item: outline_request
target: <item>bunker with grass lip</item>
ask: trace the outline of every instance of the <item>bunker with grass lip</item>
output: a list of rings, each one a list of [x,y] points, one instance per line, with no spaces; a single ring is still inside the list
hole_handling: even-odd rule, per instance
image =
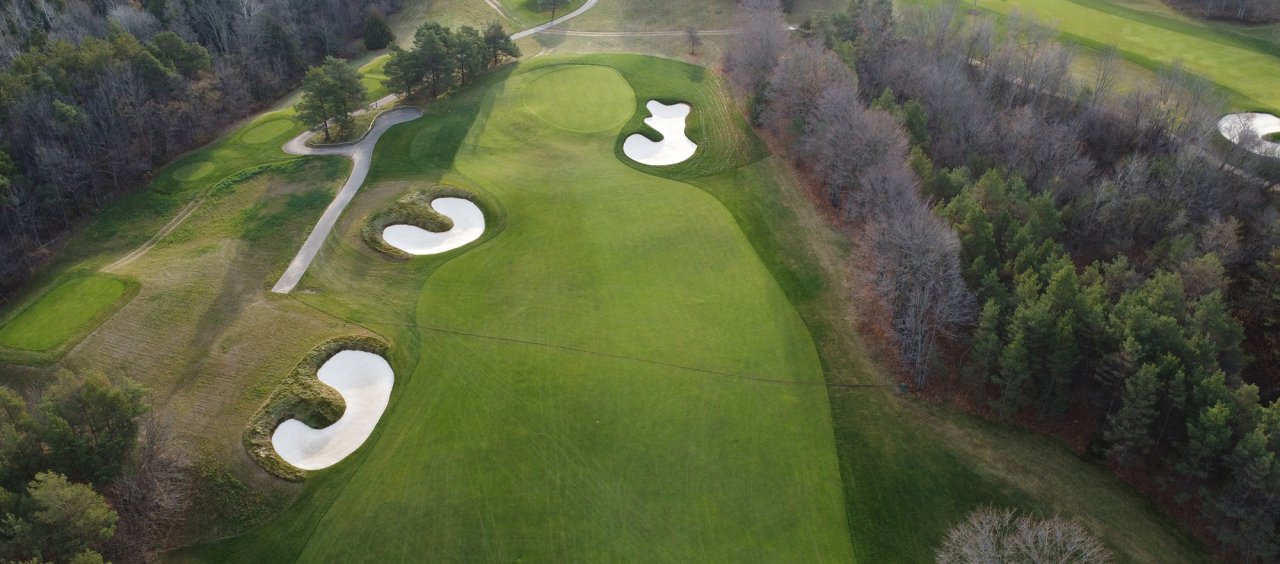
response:
[[[385,227],[382,234],[385,243],[412,255],[426,255],[437,254],[459,248],[476,240],[484,233],[485,221],[482,211],[472,202],[463,198],[442,197],[431,201],[431,208],[452,220],[453,226],[450,230],[442,232],[432,232],[413,225],[398,224]]]
[[[1225,116],[1217,123],[1220,133],[1229,140],[1256,154],[1267,157],[1280,158],[1280,143],[1265,140],[1266,135],[1274,133],[1280,133],[1280,118],[1270,114],[1262,113],[1238,113]],[[1245,134],[1251,132],[1250,136]]]
[[[286,420],[278,426],[272,436],[272,444],[279,456],[291,465],[304,470],[317,470],[335,464],[351,454],[367,440],[388,404],[394,381],[394,374],[389,364],[382,356],[364,351],[346,350],[338,353],[323,364],[317,372],[318,380],[338,391],[347,405],[341,418],[328,427],[315,429],[296,419]]]
[[[626,139],[623,146],[623,152],[630,158],[640,163],[655,166],[673,165],[684,161],[693,156],[698,146],[685,135],[686,119],[691,110],[691,105],[684,103],[666,105],[652,99],[645,105],[652,117],[644,119],[645,123],[661,134],[663,140],[655,142],[640,134],[633,134]]]

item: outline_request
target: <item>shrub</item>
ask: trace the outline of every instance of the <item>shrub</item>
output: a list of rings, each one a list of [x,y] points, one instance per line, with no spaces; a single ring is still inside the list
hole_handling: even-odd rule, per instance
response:
[[[1111,562],[1111,556],[1101,543],[1076,522],[1056,516],[1045,521],[1026,516],[1019,517],[1010,509],[981,508],[969,514],[966,520],[950,529],[936,558],[939,564],[990,562],[1052,562],[1076,564],[1089,564]]]
[[[366,49],[370,51],[384,49],[395,40],[395,36],[382,13],[376,10],[371,10],[366,18],[363,30],[363,41]]]

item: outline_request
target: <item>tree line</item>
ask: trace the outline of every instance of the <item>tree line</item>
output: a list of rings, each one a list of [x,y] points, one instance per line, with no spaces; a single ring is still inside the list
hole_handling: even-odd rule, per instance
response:
[[[1199,515],[1189,523],[1223,553],[1254,562],[1280,557],[1280,381],[1274,361],[1280,332],[1280,213],[1242,152],[1213,143],[1220,102],[1210,85],[1173,67],[1161,73],[1155,85],[1119,90],[1114,53],[1103,54],[1088,80],[1073,79],[1069,69],[1077,53],[1055,41],[1055,31],[1015,16],[998,32],[992,20],[967,14],[959,3],[895,13],[888,0],[857,0],[848,12],[811,20],[789,40],[774,0],[745,0],[724,70],[748,99],[755,124],[790,143],[792,156],[848,224],[857,250],[854,267],[869,336],[883,336],[915,388],[940,387],[993,416],[1084,439],[1083,450],[1182,515]]]
[[[386,85],[390,91],[406,96],[423,95],[429,98],[435,98],[448,92],[452,87],[469,85],[485,70],[500,63],[505,58],[519,58],[520,50],[498,22],[491,22],[482,31],[465,25],[453,30],[434,22],[426,22],[415,31],[412,47],[408,50],[397,47],[391,48],[391,57],[385,67],[387,78]]]
[[[0,386],[0,558],[6,561],[102,563],[105,555],[117,561],[141,561],[147,552],[160,547],[190,502],[190,475],[188,462],[176,453],[164,428],[145,417],[144,390],[127,380],[114,381],[97,372],[80,375],[64,371],[30,403],[9,387]]]
[[[447,92],[454,86],[464,86],[472,82],[484,71],[498,64],[505,58],[519,58],[520,51],[498,22],[492,22],[481,32],[469,26],[463,26],[453,31],[434,22],[426,22],[416,30],[412,48],[407,50],[394,45],[384,69],[389,79],[384,82],[389,91],[404,97],[421,96],[433,99]],[[353,112],[362,106],[366,91],[359,74],[341,59],[329,56],[323,64],[309,69],[303,81],[301,101],[297,105],[298,118],[314,130],[323,132],[325,143],[332,140],[331,128],[348,133],[354,123]]]
[[[0,235],[8,244],[0,246],[0,296],[22,283],[35,265],[40,250],[89,213],[111,201],[117,194],[145,182],[150,172],[178,154],[208,140],[216,131],[298,85],[308,67],[330,55],[350,56],[362,34],[385,40],[386,32],[375,22],[399,7],[401,0],[295,2],[287,0],[148,0],[144,2],[15,0],[0,5]]]

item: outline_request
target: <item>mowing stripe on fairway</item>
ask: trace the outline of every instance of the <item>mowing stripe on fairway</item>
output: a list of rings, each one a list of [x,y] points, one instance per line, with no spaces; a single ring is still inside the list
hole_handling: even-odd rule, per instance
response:
[[[736,155],[753,145],[730,107],[703,102],[722,97],[719,80],[691,81],[697,67],[634,55],[588,59],[627,72],[572,73],[582,59],[539,58],[491,85],[480,106],[454,157],[433,154],[450,143],[433,115],[404,125],[378,146],[370,178],[437,181],[441,163],[453,169],[443,181],[490,195],[500,202],[502,230],[455,255],[417,259],[403,266],[408,273],[422,260],[435,265],[416,298],[414,328],[361,320],[389,332],[393,350],[421,351],[412,361],[390,355],[397,377],[391,403],[369,441],[345,461],[312,476],[299,502],[281,517],[244,537],[195,551],[215,560],[332,561],[625,561],[854,561],[822,368],[805,325],[726,207],[694,185],[646,174],[619,159],[615,151],[622,125],[589,134],[551,125],[579,126],[579,114],[615,117],[614,105],[639,108],[630,80],[669,85],[661,97],[693,99],[702,115],[689,132],[696,141]],[[357,305],[378,291],[363,280],[334,281],[316,294]],[[330,253],[316,261],[369,260],[368,255]],[[537,116],[524,106],[530,88],[544,101]],[[547,81],[563,74],[579,87],[566,89]],[[712,170],[715,165],[693,163],[685,171]]]

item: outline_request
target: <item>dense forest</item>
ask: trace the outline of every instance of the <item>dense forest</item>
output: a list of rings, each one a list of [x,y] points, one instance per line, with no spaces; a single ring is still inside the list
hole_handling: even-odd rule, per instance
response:
[[[27,399],[0,385],[0,561],[102,563],[105,557],[118,562],[143,562],[150,551],[166,545],[174,525],[191,502],[189,464],[175,448],[166,424],[146,415],[145,390],[128,380],[114,381],[97,372],[79,375],[64,371],[40,395]]]
[[[1280,559],[1280,382],[1275,355],[1280,341],[1280,219],[1275,195],[1242,151],[1222,143],[1214,127],[1223,104],[1209,85],[1174,68],[1161,72],[1158,83],[1145,88],[1117,89],[1115,53],[1096,54],[1095,75],[1073,79],[1070,68],[1078,53],[1055,41],[1055,31],[1016,16],[997,29],[994,21],[967,13],[959,3],[895,14],[889,0],[858,0],[848,13],[814,19],[803,27],[805,38],[787,37],[776,0],[746,0],[724,68],[750,103],[753,120],[790,152],[800,169],[824,195],[858,249],[855,264],[860,322],[918,393],[1059,436],[1160,501],[1222,553],[1253,563]]]
[[[115,195],[145,182],[151,171],[174,156],[212,138],[220,129],[297,86],[310,66],[331,55],[350,56],[358,46],[368,20],[375,22],[400,7],[401,0],[143,0],[11,0],[0,5],[0,234],[8,244],[0,248],[0,297],[24,281],[49,246],[85,215],[112,200]]]

